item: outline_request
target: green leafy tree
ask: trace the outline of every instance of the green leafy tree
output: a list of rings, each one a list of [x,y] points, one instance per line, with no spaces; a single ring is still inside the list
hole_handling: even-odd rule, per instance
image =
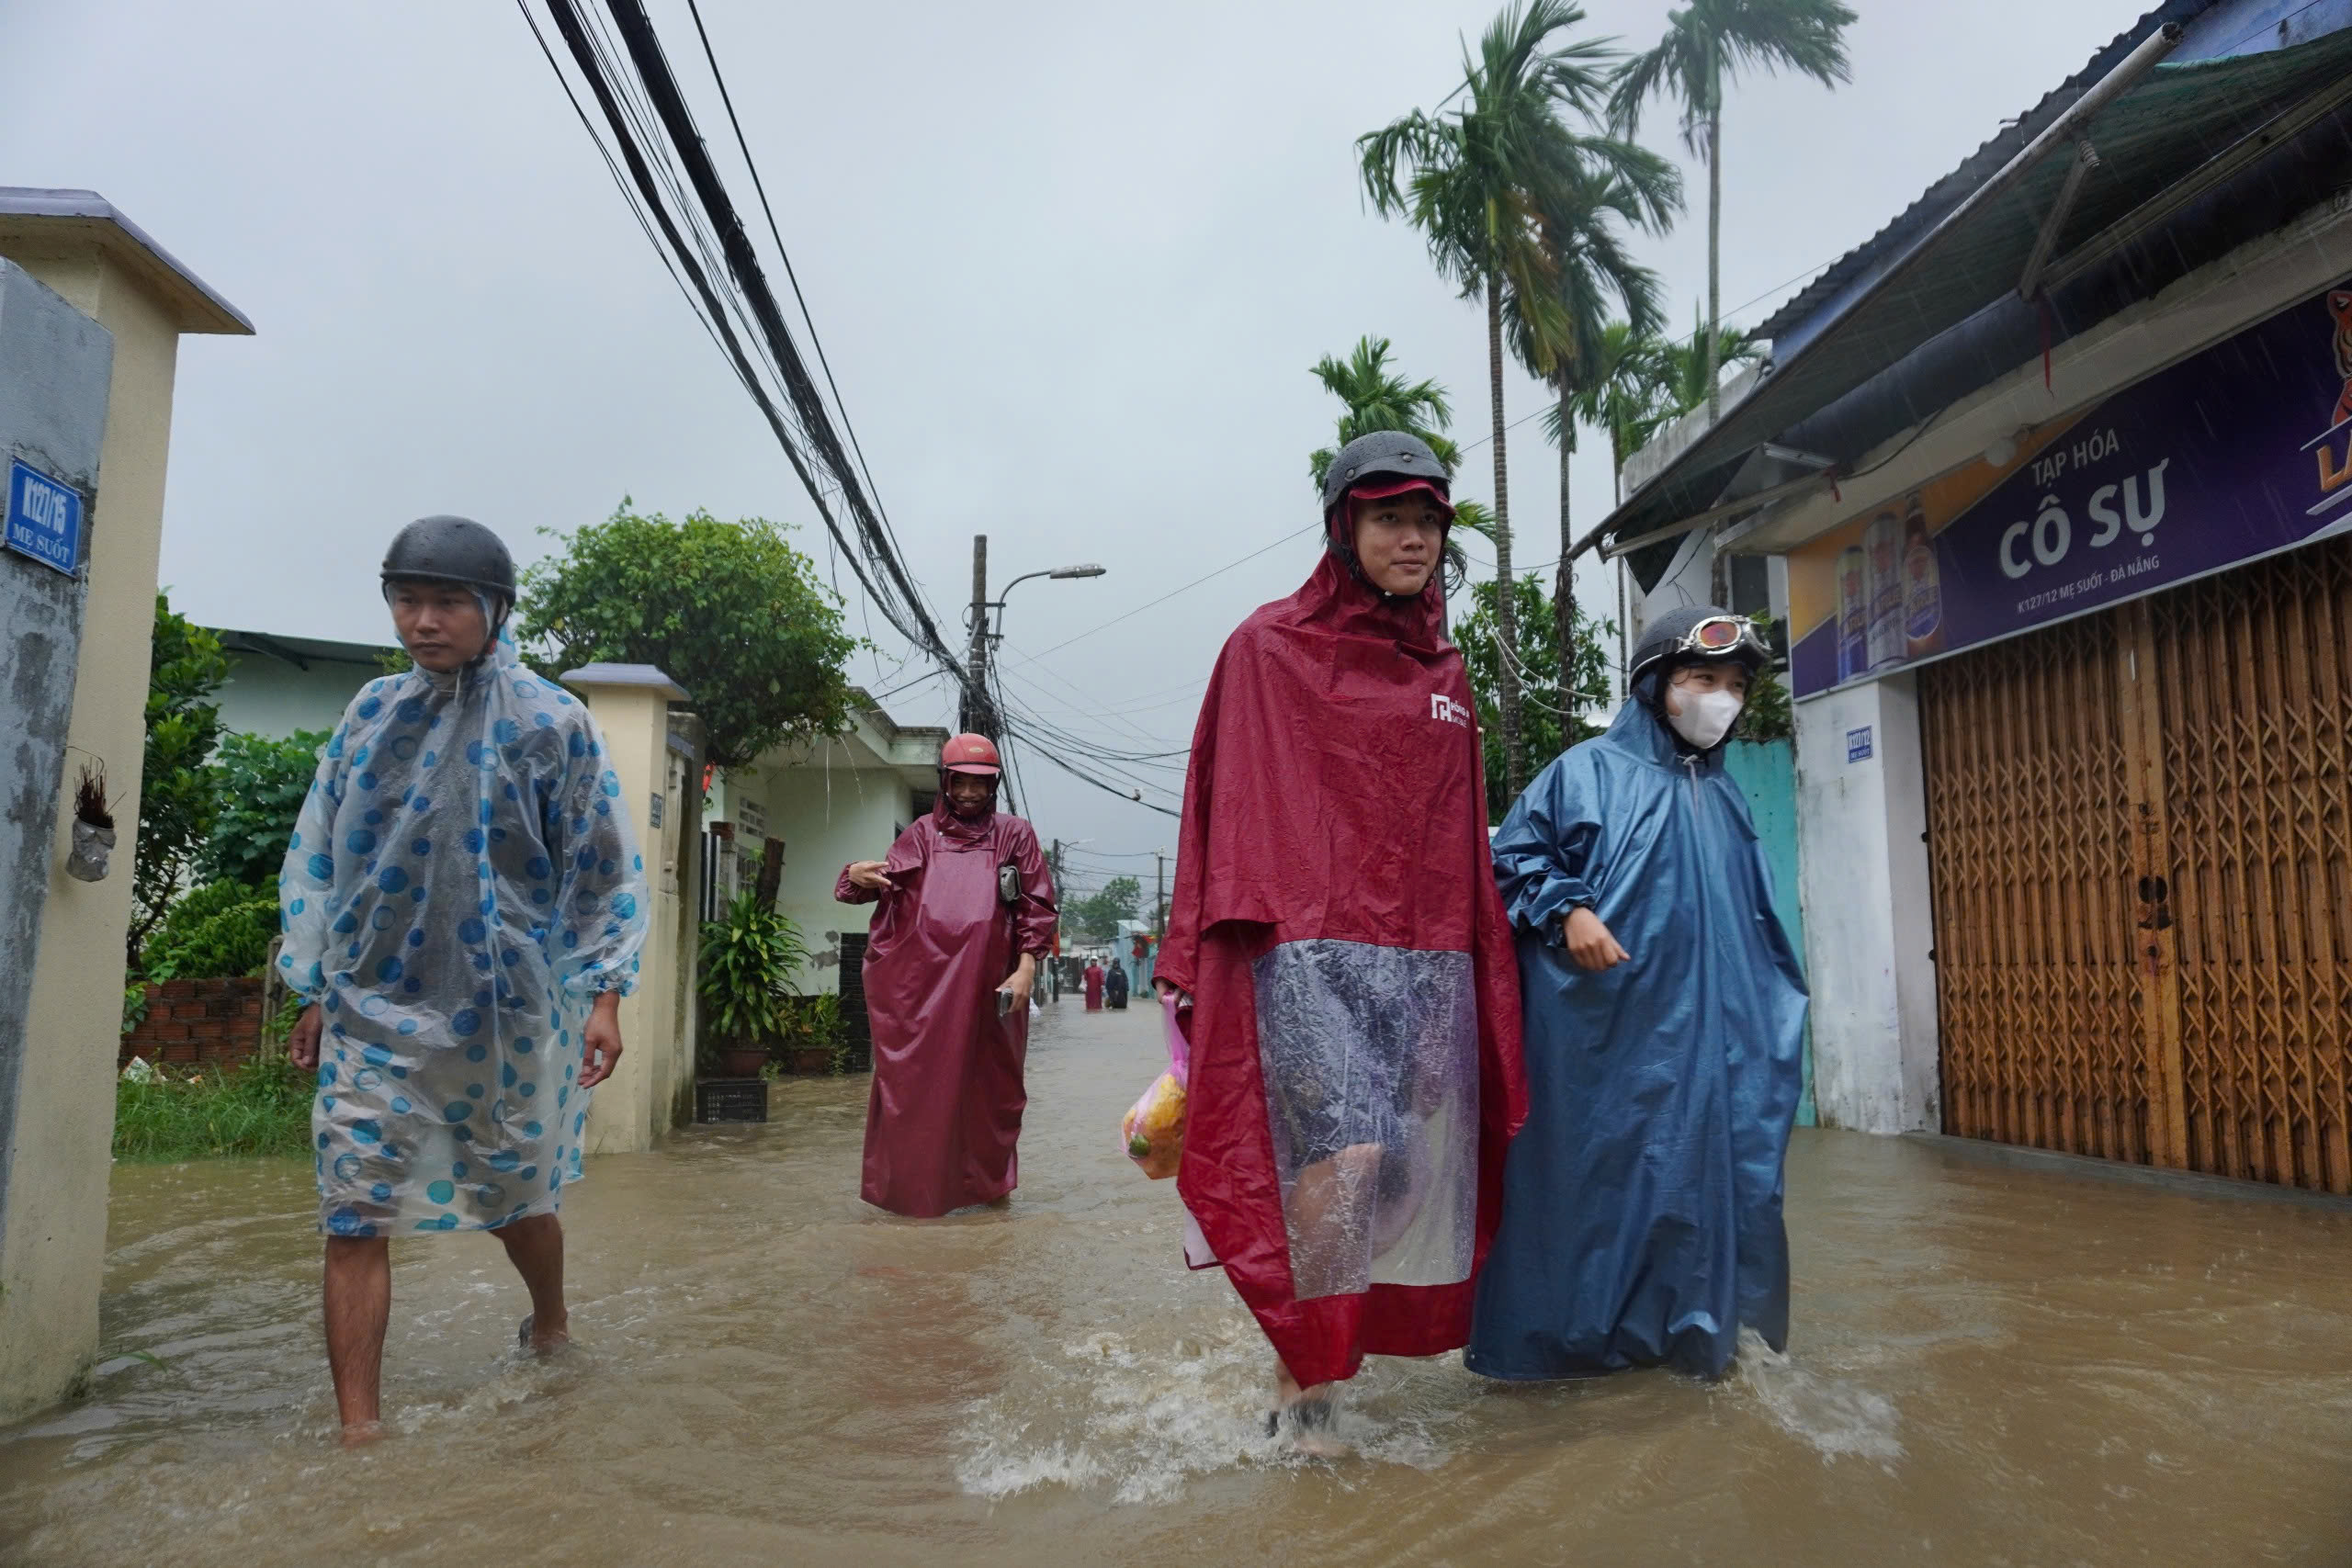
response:
[[[1705,160],[1709,170],[1707,332],[1702,335],[1704,395],[1712,419],[1720,414],[1719,368],[1715,355],[1721,331],[1720,289],[1723,89],[1725,79],[1747,68],[1795,71],[1830,87],[1851,78],[1842,34],[1857,15],[1837,0],[1689,0],[1670,13],[1667,33],[1656,47],[1628,61],[1611,95],[1611,118],[1629,133],[1636,128],[1642,107],[1653,96],[1671,96],[1681,104],[1684,144]]]
[[[1116,935],[1119,923],[1136,919],[1143,902],[1139,879],[1129,875],[1110,878],[1099,893],[1074,901],[1072,911],[1074,927],[1082,937],[1105,941]]]
[[[237,882],[258,887],[275,887],[289,840],[312,783],[321,751],[331,737],[329,731],[300,731],[283,739],[242,733],[222,736],[209,769],[213,797],[212,829],[198,857],[198,869],[209,880]]]
[[[1487,28],[1475,57],[1465,50],[1464,82],[1449,98],[1458,106],[1431,114],[1418,110],[1357,140],[1363,190],[1377,212],[1406,217],[1423,235],[1435,268],[1467,298],[1484,295],[1487,314],[1493,477],[1493,530],[1499,579],[1512,578],[1503,381],[1506,292],[1515,293],[1540,318],[1555,298],[1542,227],[1542,196],[1582,170],[1607,169],[1624,141],[1573,130],[1563,116],[1587,120],[1604,100],[1617,54],[1602,39],[1564,39],[1586,19],[1581,8],[1564,0],[1530,0],[1507,6]],[[1507,781],[1515,791],[1527,774],[1519,677],[1508,663],[1499,670],[1499,720]],[[1508,594],[1496,606],[1505,641],[1515,642],[1515,606]]]
[[[548,674],[595,660],[655,664],[688,691],[707,730],[708,761],[723,767],[747,764],[773,747],[840,732],[849,720],[851,695],[844,665],[858,643],[844,632],[839,599],[822,585],[810,558],[787,543],[786,527],[758,517],[729,524],[700,510],[679,521],[632,512],[627,502],[605,522],[579,528],[555,554],[528,568],[521,581],[519,637]]]
[[[1526,740],[1532,755],[1544,762],[1605,727],[1589,716],[1605,715],[1610,699],[1610,671],[1602,640],[1614,635],[1614,625],[1594,623],[1579,607],[1572,606],[1575,657],[1568,699],[1563,701],[1559,674],[1563,667],[1555,639],[1556,621],[1539,579],[1532,574],[1518,580],[1514,592],[1518,657],[1527,723]],[[1472,585],[1473,609],[1453,630],[1462,652],[1481,728],[1489,819],[1498,822],[1520,792],[1506,778],[1497,716],[1504,660],[1496,582],[1481,581]]]
[[[1345,362],[1327,355],[1311,372],[1344,406],[1337,423],[1335,445],[1310,453],[1310,474],[1318,495],[1338,449],[1361,436],[1379,432],[1403,432],[1425,441],[1451,475],[1459,461],[1459,447],[1443,434],[1452,421],[1450,402],[1444,389],[1430,378],[1409,383],[1390,367],[1390,340],[1368,335],[1360,339]]]
[[[216,881],[191,889],[175,900],[145,945],[141,965],[146,977],[153,980],[219,978],[259,974],[266,964],[269,948],[280,927],[274,871],[269,885],[254,886],[231,880]]]
[[[145,708],[144,758],[140,795],[140,821],[132,874],[134,911],[127,935],[127,954],[133,966],[188,874],[213,825],[214,797],[205,763],[220,735],[218,705],[209,700],[226,680],[232,667],[216,636],[172,611],[165,592],[158,592],[152,631],[150,683]]]

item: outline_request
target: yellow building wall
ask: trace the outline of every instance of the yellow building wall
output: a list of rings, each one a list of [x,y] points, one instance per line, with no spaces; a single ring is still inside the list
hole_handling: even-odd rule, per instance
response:
[[[73,813],[61,810],[29,1003],[0,1269],[0,1420],[56,1402],[77,1385],[96,1353],[114,1101],[113,1070],[119,1029],[135,834],[124,831],[108,876],[92,885],[64,875]],[[46,256],[10,249],[10,259],[113,333],[116,352],[97,491],[87,518],[87,599],[68,740],[74,750],[104,760],[118,824],[137,822],[150,650],[179,327],[150,292],[111,259],[93,254]]]
[[[669,1127],[682,1091],[691,1092],[692,1055],[677,1020],[682,954],[678,939],[681,885],[680,842],[685,813],[676,799],[669,749],[666,688],[571,682],[584,694],[604,735],[607,761],[617,775],[645,863],[649,929],[640,954],[637,989],[619,1007],[623,1053],[614,1075],[595,1089],[582,1147],[591,1156],[650,1150]],[[661,823],[653,824],[653,795],[664,795]]]

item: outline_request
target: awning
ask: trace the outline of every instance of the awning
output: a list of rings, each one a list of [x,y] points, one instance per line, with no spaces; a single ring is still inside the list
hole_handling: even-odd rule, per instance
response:
[[[2078,176],[2075,141],[2066,139],[1959,221],[1940,223],[2095,84],[2079,77],[1970,162],[1987,166],[1928,211],[1905,214],[1916,237],[1855,266],[1849,261],[1795,304],[1845,297],[1845,309],[1807,310],[1803,328],[1784,310],[1774,322],[1794,328],[1774,343],[1773,362],[1741,398],[1631,495],[1598,531],[1613,546],[1726,514],[1728,498],[1752,493],[1751,506],[1805,480],[1770,451],[1793,427],[1980,312],[2018,297],[2018,289],[2070,175],[2078,188],[2051,238],[2040,275],[2053,290],[2116,254],[2123,239],[2146,239],[2156,218],[2180,210],[2189,196],[2213,187],[2198,172],[2247,170],[2302,132],[2338,133],[2320,119],[2352,104],[2352,28],[2289,50],[2156,67],[2089,120],[2085,133],[2096,151],[2096,165]],[[1811,457],[1844,464],[1921,415],[1901,408],[1885,427],[1844,451],[1795,443]],[[2092,325],[2125,302],[2102,290],[2098,317],[2042,321],[2055,342]],[[1636,555],[1636,574],[1652,581],[1675,544],[1669,537]],[[1981,385],[2014,367],[2014,360],[1987,366]],[[2334,179],[2340,184],[2344,152],[2338,145]]]

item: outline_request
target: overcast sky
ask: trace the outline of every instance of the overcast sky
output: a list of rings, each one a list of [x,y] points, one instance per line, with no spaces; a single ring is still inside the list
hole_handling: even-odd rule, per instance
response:
[[[1391,337],[1402,369],[1449,387],[1464,443],[1487,435],[1483,317],[1432,274],[1416,235],[1363,209],[1352,138],[1449,92],[1488,6],[1449,0],[1112,6],[799,6],[704,0],[704,12],[877,488],[934,606],[958,623],[974,532],[989,534],[993,579],[1082,559],[1110,568],[1098,581],[1026,584],[1012,598],[1006,650],[1012,696],[1071,731],[1137,750],[1182,746],[1218,643],[1248,610],[1298,585],[1316,548],[1301,536],[1172,599],[1168,592],[1314,522],[1305,454],[1329,440],[1336,407],[1307,369],[1369,332]],[[156,0],[11,0],[0,8],[0,183],[96,188],[255,321],[256,338],[189,338],[181,357],[162,566],[176,606],[207,624],[305,635],[390,638],[373,570],[390,533],[416,514],[458,511],[492,524],[525,558],[617,504],[783,519],[827,562],[813,511],[763,423],[626,210],[515,9],[492,0],[198,6]],[[2136,0],[1858,0],[1850,86],[1757,78],[1732,89],[1725,116],[1724,305],[1753,324],[1810,272],[1863,240],[2135,18]],[[1172,842],[1174,823],[1030,763],[1028,816],[1106,858]],[[1557,555],[1556,457],[1532,423],[1511,433],[1511,488],[1523,563]],[[1663,272],[1677,324],[1704,295],[1704,169],[1686,163],[1693,216],[1642,253]],[[681,0],[654,0],[653,12],[713,144],[731,152]],[[1662,30],[1668,0],[1592,0],[1590,30],[1645,46]],[[1579,531],[1608,510],[1606,444],[1588,439],[1574,481]],[[888,701],[903,723],[951,722],[953,703],[936,680]],[[915,674],[876,617],[880,660],[861,656],[854,676],[875,689]],[[1493,487],[1484,446],[1466,462],[1457,493],[1485,499]],[[1508,417],[1535,413],[1545,394],[1514,371]],[[1645,130],[1679,158],[1673,110],[1661,107]],[[1584,597],[1613,615],[1604,573],[1587,569]]]

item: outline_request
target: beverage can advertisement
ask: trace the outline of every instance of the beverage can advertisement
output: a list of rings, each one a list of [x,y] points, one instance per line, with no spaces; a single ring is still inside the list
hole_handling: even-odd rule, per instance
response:
[[[2096,403],[2019,432],[2004,462],[1973,461],[1812,539],[1788,555],[1792,688],[1797,699],[2108,606],[2352,528],[2352,280],[2311,296]],[[1853,659],[1851,565],[1857,549],[1865,557],[1866,660]]]

